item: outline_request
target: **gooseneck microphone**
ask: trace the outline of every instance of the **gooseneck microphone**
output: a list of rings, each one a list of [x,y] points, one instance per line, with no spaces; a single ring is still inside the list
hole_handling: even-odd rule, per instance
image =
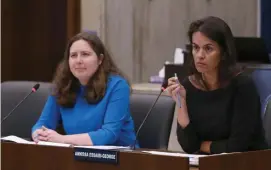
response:
[[[137,131],[136,135],[135,140],[132,146],[129,147],[133,150],[135,150],[135,148],[137,141],[138,136],[141,129],[145,123],[150,114],[158,100],[161,95],[165,90],[167,86],[167,84],[168,83],[164,82],[161,87],[160,93],[159,94],[156,99],[153,103],[149,110],[144,118]]]
[[[1,120],[1,125],[2,123],[2,122],[10,116],[18,107],[19,105],[20,107],[20,104],[24,102],[28,97],[29,96],[33,93],[34,93],[39,89],[40,85],[38,82],[37,84],[35,84],[32,88],[31,92],[22,99],[9,113]]]

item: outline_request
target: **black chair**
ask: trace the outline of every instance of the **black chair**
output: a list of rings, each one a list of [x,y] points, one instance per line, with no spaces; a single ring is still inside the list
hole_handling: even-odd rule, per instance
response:
[[[139,141],[140,148],[161,149],[167,149],[171,130],[172,123],[174,115],[175,107],[175,103],[171,97],[162,95],[157,102],[148,118],[140,131],[138,138],[138,143]],[[158,95],[153,94],[133,93],[130,98],[130,107],[132,116],[134,120],[135,126],[135,130],[137,131],[139,127],[151,106],[157,97]]]
[[[37,92],[34,93],[25,100],[6,120],[2,122],[1,127],[1,136],[15,135],[16,136],[28,139],[31,139],[31,129],[38,119],[46,101],[48,96],[51,91],[51,83],[40,83],[40,87]],[[32,88],[36,83],[31,81],[9,81],[1,83],[1,120],[28,94],[30,93]]]
[[[254,82],[258,92],[260,99],[261,103],[262,115],[263,118],[264,112],[264,107],[266,106],[265,102],[268,96],[271,95],[271,69],[255,69],[252,73],[252,78]]]
[[[266,140],[270,149],[271,149],[271,94],[267,99],[265,111],[263,121],[263,125],[265,130],[265,134]]]

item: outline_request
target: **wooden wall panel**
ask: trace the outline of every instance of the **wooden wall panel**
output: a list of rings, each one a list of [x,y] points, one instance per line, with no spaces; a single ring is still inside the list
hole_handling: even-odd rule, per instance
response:
[[[80,13],[80,9],[76,8],[76,4],[81,2],[76,0],[40,0],[38,1],[34,0],[2,0],[2,6],[3,12],[1,17],[2,27],[1,31],[2,37],[2,60],[1,64],[2,73],[2,77],[1,81],[16,80],[47,81],[51,81],[57,65],[63,56],[67,41],[69,36],[78,32],[79,32],[80,22]]]
[[[101,20],[101,35],[110,49],[122,70],[127,73],[130,78],[135,82],[144,82],[148,81],[151,75],[156,75],[163,65],[166,60],[173,61],[174,52],[176,47],[180,48],[184,48],[187,42],[187,31],[190,23],[197,19],[211,15],[220,17],[226,21],[230,26],[235,36],[257,36],[257,1],[253,0],[169,0],[104,0],[105,4],[104,15],[104,20]]]
[[[185,6],[187,5],[186,1],[174,0],[156,0],[151,2],[145,7],[149,14],[144,19],[146,23],[143,31],[142,48],[142,72],[141,81],[147,81],[151,75],[157,75],[159,70],[163,67],[165,61],[173,61],[174,52],[176,47],[182,47],[186,41],[186,37],[185,33],[186,29],[186,22],[187,14]]]
[[[188,1],[189,5],[189,21],[192,21],[199,18],[211,15],[216,16],[217,16],[223,19],[228,23],[232,30],[235,36],[257,36],[257,9],[257,1],[253,0],[226,0],[228,1],[220,0],[201,0],[203,1],[195,0],[190,0]]]
[[[116,63],[123,72],[132,80],[133,78],[133,31],[134,33],[133,26],[133,11],[132,0],[106,0],[105,3],[106,16],[105,31],[105,43],[113,57]]]

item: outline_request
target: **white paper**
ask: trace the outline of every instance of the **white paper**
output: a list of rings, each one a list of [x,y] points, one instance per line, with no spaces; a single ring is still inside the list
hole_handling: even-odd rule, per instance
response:
[[[159,77],[164,78],[165,76],[165,67],[163,65],[163,67],[159,72]]]
[[[52,142],[40,141],[37,143],[30,141],[28,141],[19,137],[11,135],[12,136],[3,137],[0,139],[10,141],[17,143],[26,144],[36,144],[40,145],[53,146],[65,147],[69,147],[71,146],[70,144],[56,143]]]
[[[161,70],[159,70],[158,76],[162,78],[166,77],[165,76],[165,66],[163,66]],[[169,60],[168,62],[167,60],[165,63],[166,66],[166,64],[170,64]]]
[[[183,50],[180,48],[176,48],[175,50],[174,59],[174,63],[177,64],[183,64],[184,63],[184,59]]]
[[[157,155],[169,156],[182,157],[188,157],[189,159],[190,166],[191,165],[198,165],[199,161],[198,163],[199,157],[204,157],[209,155],[197,155],[193,154],[177,153],[166,152],[154,151],[141,151],[143,152],[152,154]]]
[[[41,145],[51,146],[66,147],[71,147],[71,145],[69,144],[58,143],[52,142],[40,141],[36,144]]]
[[[11,136],[2,137],[1,139],[4,140],[11,141],[16,143],[29,144],[35,144],[35,142],[28,141],[24,139],[20,138],[16,136],[11,135]]]
[[[110,146],[104,145],[100,145],[98,146],[75,146],[73,147],[80,148],[84,148],[97,149],[106,150],[121,149],[129,149],[129,147],[119,146]]]

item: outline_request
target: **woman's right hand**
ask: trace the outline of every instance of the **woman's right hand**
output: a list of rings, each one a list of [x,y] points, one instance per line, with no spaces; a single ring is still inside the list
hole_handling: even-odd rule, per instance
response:
[[[47,141],[47,134],[44,130],[43,128],[43,127],[36,130],[32,133],[32,138],[35,143],[38,143],[40,141]]]
[[[181,99],[186,99],[186,91],[184,87],[179,83],[178,82],[175,77],[172,77],[168,79],[168,87],[166,89],[171,97],[176,101],[174,102],[178,102],[177,95],[180,95]]]
[[[168,79],[168,85],[167,90],[168,92],[175,101],[176,103],[179,102],[181,103],[181,108],[178,109],[178,114],[177,118],[179,125],[183,128],[184,128],[189,124],[190,120],[188,114],[186,103],[186,90],[179,82],[175,77],[172,77]],[[177,95],[180,95],[180,100],[182,101],[178,101]]]

